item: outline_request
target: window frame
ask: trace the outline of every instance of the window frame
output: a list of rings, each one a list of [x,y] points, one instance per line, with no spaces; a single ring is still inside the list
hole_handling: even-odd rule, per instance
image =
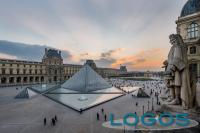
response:
[[[192,54],[196,54],[197,52],[197,47],[195,46],[191,46],[189,49],[189,53]],[[195,50],[193,49],[195,48]],[[194,53],[193,51],[194,50]],[[192,52],[191,53],[191,51],[192,51]]]
[[[191,22],[187,28],[187,35],[189,39],[192,39],[200,37],[199,36],[199,27],[198,23],[194,22],[192,22],[192,24]]]

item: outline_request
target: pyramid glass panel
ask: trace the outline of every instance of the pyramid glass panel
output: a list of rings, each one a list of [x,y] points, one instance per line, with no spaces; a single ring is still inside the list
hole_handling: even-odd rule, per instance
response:
[[[109,84],[109,83],[105,81],[102,77],[93,70],[89,65],[85,65],[83,68],[72,77],[63,84],[62,87],[63,88],[76,91],[86,93],[84,92],[89,92],[104,89],[113,87]]]

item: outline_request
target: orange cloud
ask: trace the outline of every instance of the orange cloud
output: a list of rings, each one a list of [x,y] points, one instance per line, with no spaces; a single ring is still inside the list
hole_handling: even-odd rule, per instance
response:
[[[121,58],[116,60],[116,62],[112,63],[110,67],[117,68],[122,64],[122,65],[126,65],[129,69],[134,70],[156,70],[161,69],[162,63],[166,56],[166,51],[162,49],[153,49],[149,50],[144,50],[137,53],[135,55],[127,56]]]

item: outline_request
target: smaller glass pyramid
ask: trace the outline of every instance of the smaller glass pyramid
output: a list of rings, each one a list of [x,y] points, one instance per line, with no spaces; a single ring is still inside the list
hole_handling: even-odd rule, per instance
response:
[[[16,98],[30,98],[36,95],[38,93],[36,93],[30,89],[28,88],[23,89],[21,92],[20,91],[17,95],[17,96],[14,97]]]

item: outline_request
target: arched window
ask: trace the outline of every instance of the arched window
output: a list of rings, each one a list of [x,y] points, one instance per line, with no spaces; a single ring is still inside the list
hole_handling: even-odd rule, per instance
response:
[[[187,30],[188,36],[190,38],[195,38],[199,36],[199,27],[197,23],[194,22],[190,24]]]

